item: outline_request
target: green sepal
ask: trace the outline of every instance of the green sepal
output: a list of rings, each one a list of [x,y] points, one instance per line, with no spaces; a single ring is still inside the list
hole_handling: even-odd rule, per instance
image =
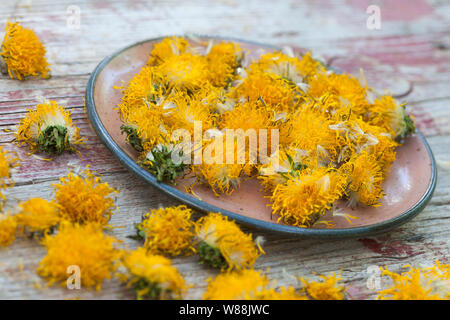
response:
[[[136,151],[141,152],[144,150],[142,145],[142,141],[138,135],[136,128],[125,124],[120,127],[120,129],[122,134],[124,133],[127,135],[126,139],[127,141]]]
[[[47,127],[38,135],[37,142],[39,150],[51,154],[55,154],[59,155],[66,151],[73,152],[74,150],[70,143],[69,138],[68,131],[66,127],[58,125],[53,125]]]
[[[183,163],[174,163],[172,159],[172,153],[175,150],[169,150],[166,145],[162,145],[160,149],[155,148],[150,152],[153,156],[153,160],[146,159],[145,161],[141,161],[140,164],[146,168],[151,174],[155,176],[158,182],[168,182],[172,183],[176,185],[175,179],[179,176],[182,176],[187,166]],[[179,151],[179,157],[183,156],[182,151]]]
[[[211,246],[205,242],[204,241],[200,243],[198,251],[199,256],[201,260],[200,263],[203,264],[207,265],[214,268],[224,269],[228,268],[228,264],[226,260],[223,256],[219,249]]]

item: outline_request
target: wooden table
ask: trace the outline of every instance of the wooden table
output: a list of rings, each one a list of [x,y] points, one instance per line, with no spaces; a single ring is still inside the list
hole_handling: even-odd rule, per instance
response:
[[[120,209],[111,222],[125,227],[113,233],[132,249],[139,243],[125,237],[133,233],[133,224],[150,208],[178,204],[174,200],[133,176],[121,165],[99,140],[87,121],[83,99],[89,74],[104,57],[123,47],[140,40],[163,35],[194,33],[238,37],[278,45],[290,45],[308,48],[345,71],[358,73],[360,67],[364,68],[370,85],[391,90],[408,101],[408,108],[416,117],[418,126],[428,139],[438,161],[450,161],[450,2],[441,0],[424,0],[252,1],[224,0],[213,3],[209,0],[183,1],[54,0],[6,0],[0,8],[0,26],[4,27],[6,20],[20,20],[24,26],[33,28],[46,45],[53,75],[50,80],[37,79],[20,82],[3,75],[0,80],[0,137],[2,146],[18,153],[22,165],[14,175],[15,186],[7,190],[8,204],[34,197],[51,198],[52,184],[67,173],[71,166],[90,164],[91,168],[103,174],[103,179],[119,190],[116,202]],[[449,246],[450,170],[443,166],[438,169],[439,179],[433,199],[421,214],[395,231],[377,237],[339,241],[318,241],[279,236],[254,230],[245,230],[267,238],[264,247],[267,253],[258,260],[255,267],[263,270],[280,285],[298,285],[294,276],[341,271],[350,298],[373,299],[377,295],[366,284],[376,266],[385,266],[398,272],[404,264],[430,264],[436,259],[448,263]],[[27,109],[36,105],[36,96],[43,96],[68,106],[73,112],[73,118],[88,139],[87,148],[81,150],[83,161],[76,155],[63,155],[50,163],[26,155],[27,151],[12,144],[13,134],[4,129],[14,130]],[[0,250],[0,299],[80,298],[89,299],[111,299],[134,298],[133,294],[116,280],[106,281],[99,293],[94,290],[71,290],[57,287],[45,288],[45,283],[34,272],[46,250],[35,241],[19,238],[12,246]],[[193,286],[186,298],[200,298],[206,285],[204,279],[217,273],[199,265],[196,256],[175,258],[173,263]],[[381,29],[368,29],[366,8],[371,4],[378,5],[381,10]],[[386,286],[386,280],[381,280],[381,288]],[[80,12],[79,29],[76,16]]]

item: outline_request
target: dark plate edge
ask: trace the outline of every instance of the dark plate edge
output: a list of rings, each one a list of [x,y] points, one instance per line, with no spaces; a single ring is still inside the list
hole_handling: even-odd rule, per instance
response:
[[[329,239],[347,238],[367,236],[386,232],[395,228],[411,219],[421,212],[430,200],[436,187],[437,174],[436,163],[431,148],[423,135],[418,130],[416,134],[421,139],[425,146],[431,161],[432,172],[429,186],[424,194],[418,202],[412,207],[398,216],[392,219],[368,226],[339,229],[324,229],[302,228],[287,225],[283,225],[254,219],[210,205],[171,186],[164,183],[157,182],[155,177],[139,166],[119,147],[109,135],[102,123],[96,111],[93,95],[94,95],[94,85],[98,76],[103,69],[110,61],[123,52],[133,47],[147,42],[161,40],[167,36],[160,37],[137,42],[118,51],[102,60],[93,71],[88,81],[86,91],[86,108],[89,120],[94,129],[101,140],[120,162],[129,170],[148,183],[178,200],[202,212],[219,212],[240,223],[260,229],[272,232],[298,236],[304,238]],[[194,35],[200,37],[250,43],[259,46],[274,49],[280,49],[275,46],[229,37]]]

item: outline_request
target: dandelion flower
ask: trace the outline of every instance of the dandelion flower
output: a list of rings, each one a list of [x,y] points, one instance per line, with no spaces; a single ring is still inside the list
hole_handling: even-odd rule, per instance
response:
[[[333,273],[327,276],[319,275],[320,279],[319,281],[310,281],[304,278],[298,278],[303,284],[302,291],[309,296],[312,300],[344,300],[345,296],[344,294],[345,290],[344,286],[339,283],[342,277],[335,275],[337,274]]]
[[[35,110],[28,110],[25,118],[20,121],[16,136],[19,143],[22,144],[27,143],[33,151],[42,151],[51,154],[60,154],[65,151],[73,152],[75,149],[75,145],[83,143],[84,139],[79,136],[80,129],[74,125],[70,116],[70,112],[66,110],[63,106],[58,105],[55,101],[46,101],[37,105]]]
[[[358,202],[370,206],[378,206],[380,205],[379,201],[384,195],[381,184],[383,180],[383,172],[376,160],[377,159],[366,152],[359,155],[356,155],[352,158],[339,169],[343,174],[347,176],[348,182],[346,193],[348,194],[349,200],[349,205],[354,208]]]
[[[263,252],[259,244],[253,241],[251,234],[244,234],[234,221],[229,221],[228,218],[218,213],[211,213],[207,216],[203,217],[198,220],[195,226],[196,235],[200,242],[198,252],[203,263],[216,268],[227,269],[238,269],[251,267],[259,256]]]
[[[159,42],[155,44],[150,54],[150,57],[147,63],[149,65],[158,65],[160,64],[170,57],[174,55],[179,55],[185,53],[189,45],[188,41],[181,37],[168,37]]]
[[[3,58],[5,64],[8,70],[9,76],[21,80],[28,76],[34,76],[39,75],[43,78],[48,78],[50,72],[49,65],[45,57],[46,52],[45,48],[36,35],[33,30],[25,28],[16,23],[7,22],[6,29],[6,33],[1,47],[0,58]]]
[[[234,94],[236,99],[242,99],[250,101],[256,101],[261,100],[270,108],[277,111],[283,111],[292,110],[294,106],[294,101],[297,94],[294,87],[283,79],[275,75],[261,72],[252,72],[244,80],[242,84],[236,88]]]
[[[12,216],[5,214],[0,213],[0,247],[4,247],[10,245],[15,239],[15,237],[17,229],[17,222],[14,216]]]
[[[146,249],[140,247],[136,250],[127,253],[121,258],[122,265],[126,268],[127,272],[120,274],[119,277],[123,282],[127,282],[128,287],[133,287],[139,300],[148,298],[157,299],[165,299],[176,298],[180,299],[187,288],[184,280],[176,268],[171,265],[171,261],[163,256],[148,254]]]
[[[240,178],[243,168],[243,166],[239,164],[208,164],[202,161],[202,164],[196,165],[192,165],[192,171],[198,182],[204,185],[209,185],[216,196],[219,196],[219,193],[230,194],[237,188],[239,187],[241,179]]]
[[[368,121],[370,124],[385,128],[389,132],[393,133],[394,138],[401,140],[407,135],[415,132],[415,124],[413,118],[405,112],[405,105],[398,105],[392,96],[382,96],[374,101],[370,111],[371,116]]]
[[[38,232],[44,234],[51,231],[59,222],[60,218],[57,205],[53,201],[49,201],[41,198],[32,198],[24,202],[23,202],[18,205],[19,213],[15,215],[18,224],[22,230],[22,232],[26,230],[31,233]]]
[[[42,244],[47,248],[47,253],[38,266],[37,273],[42,277],[47,280],[50,286],[57,283],[65,287],[68,276],[67,269],[70,266],[78,266],[81,271],[81,285],[89,288],[94,287],[99,290],[103,281],[111,278],[116,268],[115,261],[120,257],[120,251],[115,248],[116,243],[119,241],[114,238],[106,235],[102,232],[102,227],[97,224],[91,224],[81,225],[64,222],[60,226],[58,232],[55,236],[45,235]]]
[[[194,236],[194,224],[191,220],[192,210],[181,204],[180,206],[155,209],[145,215],[142,222],[136,228],[145,235],[145,240],[144,248],[150,253],[159,254],[168,254],[174,256],[184,253],[194,252],[192,244]]]
[[[204,85],[208,83],[208,67],[206,59],[202,56],[194,55],[190,53],[185,53],[180,55],[173,55],[164,60],[161,64],[156,67],[158,72],[162,75],[165,81],[169,83],[171,87],[184,90],[188,92],[193,92],[200,88]]]
[[[54,184],[56,201],[60,209],[60,214],[63,219],[73,222],[82,223],[92,222],[106,225],[108,222],[115,208],[113,194],[118,193],[118,191],[109,186],[107,182],[101,182],[100,178],[95,176],[89,169],[85,169],[81,174],[71,172],[65,177],[60,178],[59,184]]]
[[[258,271],[251,269],[243,269],[243,270],[225,273],[220,274],[213,279],[210,278],[207,280],[208,284],[206,291],[203,296],[203,300],[302,300],[307,298],[297,294],[293,287],[286,288],[282,287],[280,291],[276,291],[273,287],[270,280],[260,271]]]
[[[409,270],[398,274],[385,269],[383,269],[382,275],[390,277],[392,281],[392,285],[387,289],[379,291],[377,299],[392,300],[450,300],[450,266],[448,265],[442,264],[437,260],[433,266],[428,268],[414,268],[408,264],[403,268],[409,268]]]
[[[326,211],[330,209],[333,203],[343,195],[346,181],[345,177],[333,170],[326,168],[320,168],[316,169],[307,169],[302,171],[296,178],[290,179],[284,184],[277,185],[270,199],[271,199],[273,212],[280,215],[278,220],[282,220],[286,223],[301,227],[311,227]]]

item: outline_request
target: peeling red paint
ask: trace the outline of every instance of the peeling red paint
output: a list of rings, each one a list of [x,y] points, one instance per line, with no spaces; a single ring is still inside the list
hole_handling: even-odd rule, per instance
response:
[[[416,254],[420,252],[415,252],[411,246],[405,244],[400,241],[394,240],[390,240],[390,236],[383,237],[379,237],[378,239],[367,238],[359,239],[357,240],[362,243],[366,248],[375,253],[385,256],[401,256],[406,255],[411,256]]]

